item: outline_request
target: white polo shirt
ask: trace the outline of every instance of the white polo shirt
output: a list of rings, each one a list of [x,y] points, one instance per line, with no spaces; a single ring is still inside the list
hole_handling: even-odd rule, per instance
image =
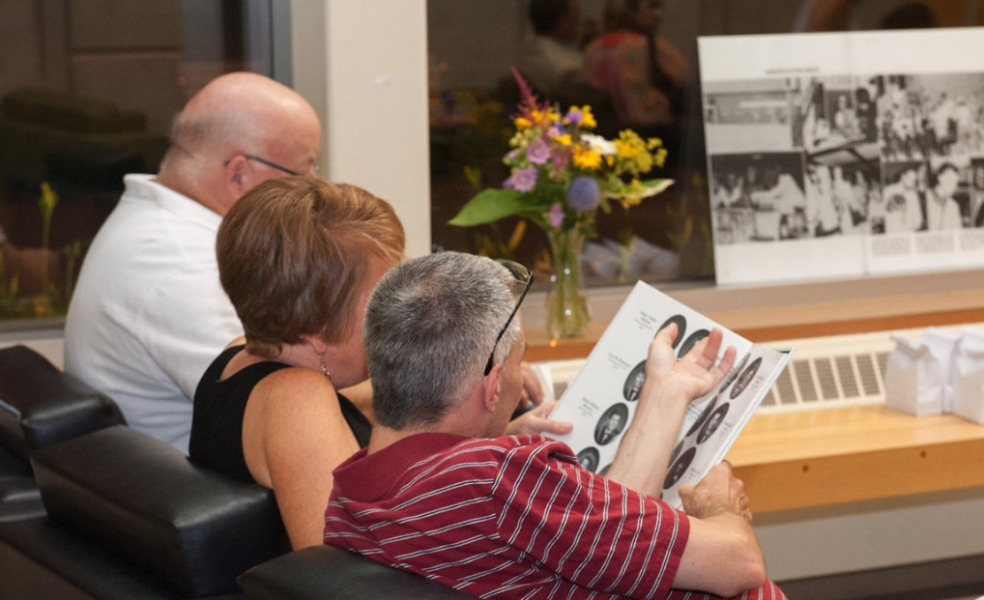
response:
[[[124,194],[88,249],[71,302],[65,329],[65,370],[116,400],[130,425],[187,452],[192,415],[192,398],[201,375],[226,344],[243,333],[241,325],[219,280],[214,241],[222,217],[204,206],[153,181],[151,175],[126,175]]]

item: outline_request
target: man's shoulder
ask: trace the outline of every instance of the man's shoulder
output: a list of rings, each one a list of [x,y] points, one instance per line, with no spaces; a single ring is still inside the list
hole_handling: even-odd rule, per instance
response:
[[[171,226],[185,224],[192,227],[216,230],[221,222],[221,216],[197,201],[158,182],[154,175],[130,174],[124,177],[125,188],[118,206],[119,211],[133,215],[154,215],[171,223]]]
[[[492,438],[477,438],[464,440],[457,445],[458,448],[466,448],[483,449],[490,452],[514,452],[518,450],[525,451],[537,451],[544,448],[553,449],[562,449],[568,447],[564,443],[538,435],[522,434],[518,435],[511,435]]]
[[[576,456],[567,444],[537,435],[525,434],[490,438],[469,439],[461,442],[441,453],[438,459],[441,464],[449,467],[460,468],[461,463],[467,463],[479,469],[504,470],[518,465],[523,469],[538,463],[543,468],[554,468],[559,463],[577,464]]]

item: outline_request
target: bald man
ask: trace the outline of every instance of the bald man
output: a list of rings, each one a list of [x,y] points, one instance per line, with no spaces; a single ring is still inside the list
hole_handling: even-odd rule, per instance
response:
[[[194,392],[202,373],[227,343],[243,333],[241,325],[219,282],[214,245],[221,218],[242,195],[264,180],[291,174],[313,173],[320,148],[320,122],[313,108],[296,92],[268,78],[252,73],[233,73],[217,77],[196,94],[174,121],[170,146],[156,175],[131,174],[124,177],[125,189],[121,200],[96,236],[85,258],[70,306],[65,329],[65,370],[116,400],[131,426],[187,452]]]

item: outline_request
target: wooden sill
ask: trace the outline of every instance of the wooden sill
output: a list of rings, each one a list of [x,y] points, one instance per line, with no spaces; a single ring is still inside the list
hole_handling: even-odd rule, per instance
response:
[[[762,342],[944,325],[984,322],[984,269],[966,271],[760,286],[716,287],[712,285],[688,286],[663,286],[663,292],[753,341]],[[586,357],[623,301],[629,288],[589,290],[589,302],[594,320],[583,337],[552,342],[545,328],[545,293],[530,294],[523,308],[523,316],[529,347],[526,357],[528,361],[560,360]]]
[[[754,416],[728,455],[736,474],[745,484],[753,512],[761,513],[984,486],[984,427],[951,415],[916,417],[879,405]]]

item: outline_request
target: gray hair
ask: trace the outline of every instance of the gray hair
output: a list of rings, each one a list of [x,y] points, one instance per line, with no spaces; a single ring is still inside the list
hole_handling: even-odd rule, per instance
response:
[[[484,376],[484,368],[498,333],[508,319],[513,307],[512,285],[515,281],[508,269],[490,259],[456,252],[443,252],[402,262],[386,274],[373,292],[366,310],[364,340],[373,392],[374,413],[378,424],[395,429],[403,429],[435,423],[469,395]],[[521,338],[518,314],[496,347],[495,362],[501,362]]]
[[[177,114],[172,122],[169,136],[170,146],[176,147],[189,154],[196,154],[210,145],[218,145],[223,146],[239,142],[247,148],[255,144],[259,127],[255,116],[247,111],[231,109],[222,112],[184,111]]]

